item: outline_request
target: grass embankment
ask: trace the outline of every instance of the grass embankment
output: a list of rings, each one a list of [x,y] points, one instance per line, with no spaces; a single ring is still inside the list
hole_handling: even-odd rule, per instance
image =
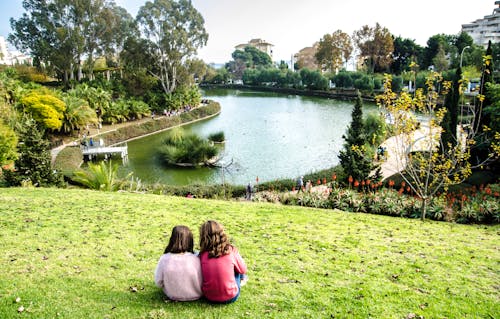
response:
[[[0,318],[283,318],[410,318],[413,314],[427,318],[498,318],[500,312],[499,271],[500,226],[478,226],[414,220],[267,204],[226,202],[137,194],[95,192],[82,190],[38,189],[0,189],[0,241],[2,270],[0,274]],[[178,224],[188,225],[198,239],[199,225],[207,219],[215,219],[223,223],[248,264],[250,280],[243,288],[240,299],[234,304],[219,306],[200,301],[185,303],[166,302],[160,290],[154,286],[152,276],[158,259],[166,244],[172,227]]]

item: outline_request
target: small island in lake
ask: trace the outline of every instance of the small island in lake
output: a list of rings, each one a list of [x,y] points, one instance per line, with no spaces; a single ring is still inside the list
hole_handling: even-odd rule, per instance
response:
[[[191,133],[187,133],[179,127],[171,130],[163,142],[158,151],[162,160],[165,165],[170,165],[186,167],[205,166],[212,166],[217,162],[219,150],[214,144],[214,140],[204,139],[197,135]]]

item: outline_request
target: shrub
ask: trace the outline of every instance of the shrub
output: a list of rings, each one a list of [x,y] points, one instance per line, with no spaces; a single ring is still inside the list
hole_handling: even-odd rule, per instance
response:
[[[342,71],[333,77],[332,81],[335,83],[336,87],[343,88],[349,88],[353,87],[353,81],[349,72],[343,71]]]
[[[91,189],[105,191],[117,191],[120,187],[120,186],[124,181],[117,178],[118,165],[114,163],[113,165],[111,161],[107,162],[102,161],[98,164],[89,163],[88,170],[80,170],[75,172],[72,180]],[[130,174],[125,178],[128,178],[132,175]]]
[[[367,140],[371,146],[378,146],[384,141],[386,137],[387,125],[384,119],[380,114],[374,113],[369,113],[363,121],[363,130]]]
[[[207,141],[194,134],[178,134],[177,129],[168,133],[164,141],[164,145],[160,147],[159,152],[164,163],[168,165],[174,165],[184,163],[199,165],[205,163],[218,154],[218,149]]]
[[[213,141],[211,142],[216,142],[220,143],[225,141],[225,136],[223,131],[221,131],[213,133],[208,136],[208,140]]]
[[[369,76],[365,75],[363,75],[363,76],[355,80],[354,81],[354,88],[355,88],[359,90],[368,92],[372,92],[374,88],[374,85],[372,80]]]
[[[403,88],[403,80],[402,76],[393,76],[392,79],[392,90],[395,92],[401,92]]]

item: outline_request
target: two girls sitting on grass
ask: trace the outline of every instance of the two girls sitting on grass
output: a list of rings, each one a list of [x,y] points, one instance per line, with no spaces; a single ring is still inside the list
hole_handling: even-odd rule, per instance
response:
[[[161,288],[169,299],[179,301],[186,301],[199,299],[203,295],[208,301],[216,303],[230,303],[236,301],[240,293],[240,288],[246,281],[245,273],[247,269],[244,261],[238,252],[237,248],[230,244],[227,236],[224,231],[223,226],[215,221],[207,221],[200,228],[200,256],[193,253],[193,235],[187,226],[174,226],[169,243],[159,261],[155,273],[155,284]]]

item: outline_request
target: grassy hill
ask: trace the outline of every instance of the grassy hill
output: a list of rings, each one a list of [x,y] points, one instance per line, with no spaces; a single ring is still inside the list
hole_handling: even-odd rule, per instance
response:
[[[137,194],[93,192],[84,190],[30,189],[0,189],[0,318],[305,318],[413,318],[498,318],[500,314],[500,235],[500,226],[478,226],[414,220],[267,204],[226,202]],[[178,224],[188,225],[198,239],[199,225],[208,219],[215,219],[223,223],[233,242],[240,250],[249,267],[249,280],[236,303],[222,306],[212,305],[202,301],[183,303],[165,301],[161,291],[153,284],[153,274],[157,261],[165,247],[172,227]]]

